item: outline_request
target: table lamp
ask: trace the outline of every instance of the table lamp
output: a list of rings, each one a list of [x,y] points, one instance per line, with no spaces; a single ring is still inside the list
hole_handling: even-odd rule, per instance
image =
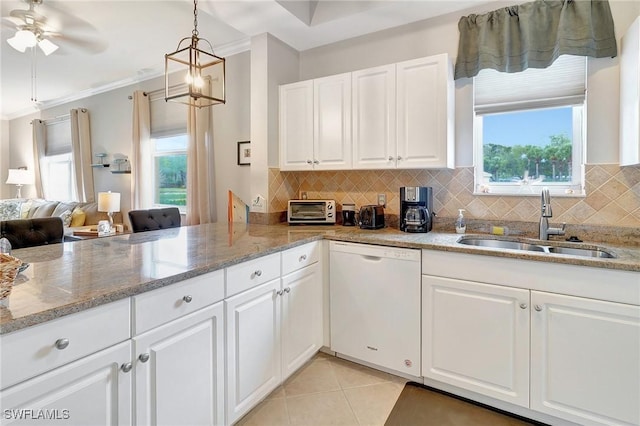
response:
[[[21,193],[21,187],[24,185],[33,184],[34,179],[32,174],[25,168],[20,168],[16,169],[9,169],[8,177],[6,183],[7,184],[12,184],[16,185],[17,190],[16,194],[16,198],[22,198]]]
[[[109,192],[99,192],[98,197],[98,211],[103,212],[107,212],[109,219],[110,229],[113,230],[113,213],[120,211],[120,193],[108,191]]]

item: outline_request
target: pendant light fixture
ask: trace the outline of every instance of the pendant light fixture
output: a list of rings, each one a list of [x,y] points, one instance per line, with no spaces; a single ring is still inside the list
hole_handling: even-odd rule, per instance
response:
[[[212,44],[207,40],[199,37],[197,15],[197,0],[194,0],[194,28],[190,37],[183,38],[178,44],[176,51],[165,55],[165,100],[178,102],[199,108],[211,106],[216,104],[225,103],[225,59],[214,54]],[[201,45],[208,45],[209,51],[201,50]]]

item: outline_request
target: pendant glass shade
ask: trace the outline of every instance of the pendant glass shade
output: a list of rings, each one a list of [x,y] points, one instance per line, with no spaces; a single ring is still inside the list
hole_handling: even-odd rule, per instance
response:
[[[165,55],[165,100],[178,102],[200,108],[222,103],[225,103],[225,59],[203,50],[198,47],[198,43],[202,41],[209,43],[196,37],[192,37],[181,41],[190,40],[190,44],[182,49],[180,44],[175,52]]]
[[[7,41],[11,47],[23,53],[25,52],[26,48],[35,46],[37,42],[36,36],[33,32],[26,30],[18,30],[12,38],[7,39]]]

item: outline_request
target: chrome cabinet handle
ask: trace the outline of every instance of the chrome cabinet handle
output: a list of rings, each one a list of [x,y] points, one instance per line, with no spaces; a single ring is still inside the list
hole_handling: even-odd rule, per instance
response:
[[[56,339],[55,346],[58,350],[62,350],[68,347],[68,346],[70,342],[68,338],[61,338],[57,340]]]
[[[301,262],[307,259],[307,258],[306,254],[304,254],[299,257],[299,262]]]
[[[130,372],[133,366],[131,362],[126,362],[128,363],[123,363],[120,368],[125,373],[126,373]]]
[[[289,293],[291,291],[290,287],[286,287],[284,290],[284,292]]]
[[[526,303],[522,303],[519,305],[521,309],[525,309],[527,308],[527,304]]]
[[[540,305],[536,305],[535,304],[534,309],[539,312],[542,311],[542,307]]]
[[[186,303],[190,303],[193,299],[191,295],[186,295],[181,299]]]
[[[262,271],[261,270],[257,270],[255,271],[254,272],[254,276],[260,277],[262,275]]]
[[[138,358],[140,362],[145,363],[150,359],[150,355],[147,353],[141,353]]]

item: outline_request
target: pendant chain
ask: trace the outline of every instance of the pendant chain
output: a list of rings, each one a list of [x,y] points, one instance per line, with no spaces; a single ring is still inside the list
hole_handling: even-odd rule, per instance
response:
[[[197,17],[198,13],[197,8],[197,0],[194,0],[194,28],[192,32],[192,35],[197,38],[199,33],[198,34],[197,23],[198,25]]]

